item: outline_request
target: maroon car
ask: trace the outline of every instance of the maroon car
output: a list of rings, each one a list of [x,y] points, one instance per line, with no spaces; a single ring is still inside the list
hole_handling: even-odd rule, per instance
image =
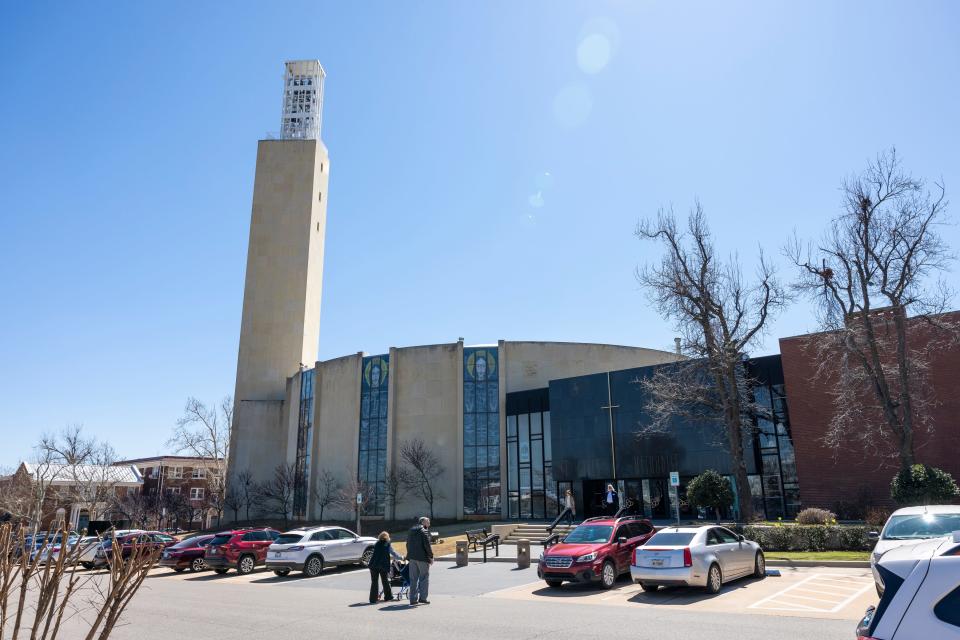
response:
[[[215,535],[202,535],[189,538],[165,549],[158,564],[159,566],[172,568],[175,572],[181,572],[189,568],[192,573],[206,569],[204,557],[206,548]]]
[[[178,543],[177,539],[167,534],[156,531],[142,531],[122,536],[109,540],[105,540],[97,550],[93,562],[95,568],[100,568],[108,565],[118,548],[122,558],[128,558],[135,549],[142,551],[164,549]]]

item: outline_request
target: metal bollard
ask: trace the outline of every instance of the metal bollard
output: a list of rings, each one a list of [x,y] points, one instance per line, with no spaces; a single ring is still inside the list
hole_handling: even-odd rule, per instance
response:
[[[525,569],[530,567],[530,541],[527,539],[520,539],[517,544],[517,564],[519,569]]]
[[[466,566],[468,563],[469,554],[468,549],[468,542],[465,540],[458,540],[456,543],[456,565],[459,567]]]

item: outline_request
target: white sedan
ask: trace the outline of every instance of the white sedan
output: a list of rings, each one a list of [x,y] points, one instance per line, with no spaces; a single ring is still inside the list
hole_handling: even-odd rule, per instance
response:
[[[279,576],[285,576],[292,570],[298,570],[311,577],[319,575],[326,566],[353,564],[368,565],[373,552],[373,546],[376,542],[375,538],[359,536],[344,528],[332,526],[298,528],[282,534],[269,546],[265,563],[267,568]]]
[[[631,578],[646,591],[655,591],[661,586],[694,586],[705,587],[709,594],[718,592],[724,583],[744,576],[765,577],[765,557],[759,545],[723,527],[717,526],[696,527],[667,527],[659,531],[642,546],[636,548],[631,568]]]
[[[858,637],[867,640],[960,640],[960,530],[952,535],[886,551],[876,566],[885,584],[884,593],[877,607],[870,607],[857,629]]]
[[[888,552],[896,548],[951,534],[960,529],[960,505],[932,505],[905,508],[895,511],[889,518],[879,535],[873,534],[878,541],[871,555],[871,565],[878,595],[883,596],[884,582],[876,567],[877,563]]]

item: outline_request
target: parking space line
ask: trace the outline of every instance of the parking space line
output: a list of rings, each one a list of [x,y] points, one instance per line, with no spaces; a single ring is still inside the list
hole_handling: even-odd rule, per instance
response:
[[[816,598],[809,596],[798,595],[791,593],[790,596],[792,598],[796,598],[815,601],[822,602],[830,603],[831,605],[835,604],[835,600],[831,600],[820,598]]]
[[[781,596],[804,584],[805,584],[815,579],[818,576],[815,574],[804,579],[775,593],[752,604],[747,608],[760,608],[760,606]]]
[[[873,586],[869,584],[859,590],[837,605],[831,612],[837,612],[852,602],[858,597],[869,590]]]

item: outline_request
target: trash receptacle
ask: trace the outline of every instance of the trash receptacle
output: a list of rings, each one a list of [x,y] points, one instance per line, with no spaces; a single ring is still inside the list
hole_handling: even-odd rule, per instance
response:
[[[527,539],[520,539],[517,544],[517,562],[518,568],[523,569],[529,568],[530,564],[530,541]]]
[[[465,540],[458,540],[456,543],[456,565],[460,567],[468,565],[468,542]]]

